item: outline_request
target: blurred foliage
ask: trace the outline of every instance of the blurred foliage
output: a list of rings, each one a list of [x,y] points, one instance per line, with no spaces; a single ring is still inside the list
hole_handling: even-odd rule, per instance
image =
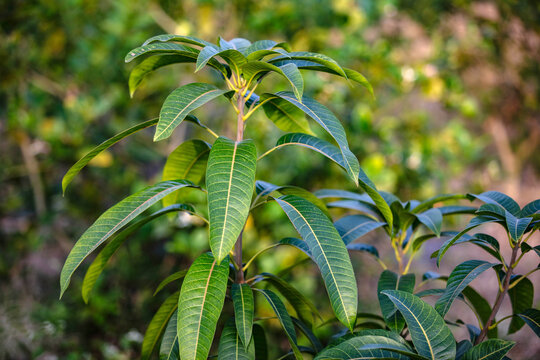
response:
[[[381,189],[393,192],[403,198],[426,198],[440,192],[464,192],[499,187],[522,202],[538,193],[540,125],[540,5],[537,1],[317,0],[237,0],[131,1],[45,0],[38,2],[15,0],[1,3],[0,22],[0,153],[0,359],[39,357],[128,359],[137,356],[141,335],[162,298],[150,296],[160,279],[179,268],[185,268],[192,257],[204,250],[206,232],[188,219],[179,219],[173,228],[166,220],[142,229],[113,260],[114,271],[107,271],[92,302],[84,307],[76,285],[61,303],[57,301],[59,268],[74,241],[99,213],[146,183],[158,180],[165,155],[196,129],[184,124],[168,143],[152,144],[150,132],[141,133],[119,144],[92,162],[62,198],[60,182],[65,170],[91,147],[132,124],[157,116],[162,99],[176,86],[195,80],[176,76],[178,68],[162,69],[130,100],[127,85],[130,66],[123,64],[124,54],[147,38],[160,33],[192,34],[211,41],[214,37],[286,40],[296,49],[324,52],[348,67],[361,71],[374,85],[377,100],[372,100],[362,88],[351,88],[347,82],[331,81],[324,75],[306,74],[307,92],[324,103],[331,103],[349,131],[349,141],[363,168]],[[291,183],[311,189],[341,187],[348,183],[341,171],[324,159],[303,151],[286,149],[267,158],[257,171],[277,184]],[[294,234],[274,204],[258,210],[249,227],[244,239],[254,252],[279,237]],[[322,290],[311,269],[299,266],[291,274],[291,281],[311,295]],[[297,255],[279,251],[258,265],[266,271],[277,272],[297,262]],[[261,125],[246,135],[271,146],[280,132],[254,117]],[[228,126],[218,101],[212,109],[196,114],[213,126]],[[368,273],[372,264],[354,261]],[[205,71],[196,76],[202,79],[216,75]]]

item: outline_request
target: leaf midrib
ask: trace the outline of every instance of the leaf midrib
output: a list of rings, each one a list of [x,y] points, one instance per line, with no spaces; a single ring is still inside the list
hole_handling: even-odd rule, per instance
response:
[[[228,211],[230,204],[229,204],[232,185],[232,181],[234,172],[235,164],[235,160],[238,146],[238,142],[234,142],[234,146],[231,165],[231,169],[229,179],[227,193],[226,203],[225,210],[223,227],[222,231],[220,245],[219,243],[218,259],[222,258],[222,254],[224,243],[223,239],[224,239],[228,221]]]
[[[469,278],[469,274],[470,275],[479,268],[485,265],[487,265],[487,263],[482,263],[474,268],[460,281],[452,292],[450,300],[451,299],[456,297],[456,292],[464,281]],[[443,309],[445,314],[447,312],[452,304],[450,301],[447,301]]]
[[[205,289],[203,296],[203,300],[202,302],[201,309],[199,317],[198,326],[196,334],[195,351],[195,358],[197,357],[198,349],[198,344],[200,336],[200,329],[202,322],[202,318],[204,310],[208,288],[210,281],[216,262],[215,260],[214,260],[210,269],[208,277],[206,282]]]

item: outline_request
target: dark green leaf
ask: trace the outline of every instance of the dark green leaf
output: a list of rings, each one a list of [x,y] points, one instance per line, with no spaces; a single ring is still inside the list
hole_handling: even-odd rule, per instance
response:
[[[538,199],[531,202],[524,206],[519,215],[521,218],[530,216],[534,214],[538,214],[540,211],[540,199]]]
[[[351,216],[346,216],[336,221],[334,225],[338,231],[343,240],[346,245],[349,244],[357,239],[374,230],[385,225],[385,223],[376,221],[371,218],[367,216],[361,215],[349,215]]]
[[[230,318],[227,322],[221,334],[218,351],[218,360],[228,360],[232,359],[239,360],[255,360],[255,348],[252,340],[248,345],[244,347],[240,337],[235,326],[235,318]]]
[[[519,281],[515,286],[508,290],[508,294],[511,302],[512,308],[512,313],[517,315],[517,314],[521,313],[527,309],[532,307],[533,303],[534,295],[534,287],[532,282],[527,278],[518,277],[514,279]],[[511,334],[519,330],[524,324],[523,320],[515,315],[511,320],[508,330],[508,334]]]
[[[258,360],[268,360],[268,349],[267,345],[266,338],[263,327],[258,324],[254,324],[253,329],[253,337],[255,348],[255,358]]]
[[[163,335],[159,352],[159,360],[179,360],[178,336],[177,333],[177,311],[176,309],[170,318],[166,328]]]
[[[142,345],[141,356],[141,360],[149,359],[157,345],[159,340],[165,329],[171,317],[176,311],[178,304],[179,290],[166,299],[153,317],[145,333]]]
[[[319,352],[323,349],[322,345],[319,340],[309,327],[300,320],[294,317],[291,317],[292,320],[296,327],[303,333],[313,346],[315,352]]]
[[[177,280],[180,280],[184,278],[188,271],[188,270],[184,269],[176,272],[166,277],[158,286],[153,294],[154,296],[159,292],[166,286],[171,283]]]
[[[400,313],[396,312],[396,308],[391,300],[382,292],[385,290],[399,290],[411,293],[413,292],[415,283],[415,278],[414,274],[404,275],[400,277],[395,273],[389,270],[384,270],[379,278],[377,291],[380,307],[385,321],[390,329],[399,333],[403,328],[406,322]]]
[[[495,204],[501,206],[515,216],[519,216],[521,211],[519,206],[513,199],[506,195],[502,193],[495,191],[488,191],[478,195],[474,194],[467,194],[471,198],[475,198],[489,204]]]
[[[307,243],[304,240],[296,238],[289,237],[287,238],[281,239],[279,242],[280,244],[293,246],[297,248],[303,252],[308,256],[314,261],[315,261]]]
[[[441,232],[442,218],[442,214],[437,208],[433,208],[425,211],[416,215],[416,218],[423,224],[436,234],[439,237]]]
[[[514,241],[518,241],[524,233],[533,219],[529,217],[525,218],[517,218],[513,215],[506,211],[506,222],[509,234]]]
[[[170,34],[162,34],[150,38],[146,40],[143,44],[143,46],[151,43],[158,42],[170,42],[168,41],[176,42],[180,42],[195,45],[202,47],[212,45],[211,43],[201,39],[195,37]]]
[[[197,54],[198,50],[190,47],[175,43],[153,43],[141,46],[131,50],[125,57],[125,61],[126,63],[130,62],[136,58],[140,56],[151,54],[178,54],[185,55],[186,53],[190,53]]]
[[[273,98],[263,103],[262,107],[266,115],[280,130],[288,132],[298,132],[302,133],[313,134],[308,121],[302,111],[286,100],[279,98]]]
[[[253,293],[251,287],[247,284],[238,284],[234,283],[231,288],[231,294],[235,315],[235,319],[238,336],[244,345],[244,349],[247,349],[251,341],[254,312],[254,306]]]
[[[421,202],[421,203],[412,209],[413,214],[414,213],[420,213],[426,210],[431,208],[436,204],[440,202],[442,202],[450,200],[465,199],[466,197],[465,195],[459,194],[441,194]]]
[[[512,341],[507,341],[499,339],[491,339],[483,342],[475,346],[470,349],[463,355],[462,360],[501,360],[516,343]]]
[[[404,344],[389,337],[376,335],[364,335],[354,337],[344,341],[332,347],[326,349],[316,356],[314,360],[331,359],[398,359],[402,360],[410,359],[409,355],[414,359],[423,358],[414,353]]]
[[[373,246],[368,244],[358,243],[354,243],[352,244],[348,244],[347,246],[347,250],[352,251],[366,252],[378,258],[379,256],[378,250]]]
[[[517,315],[524,320],[527,324],[535,333],[539,338],[540,336],[540,310],[534,309],[531,308],[526,310],[519,314]]]

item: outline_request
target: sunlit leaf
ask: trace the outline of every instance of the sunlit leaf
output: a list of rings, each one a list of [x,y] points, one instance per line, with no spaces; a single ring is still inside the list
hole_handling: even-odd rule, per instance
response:
[[[267,117],[281,130],[287,132],[296,132],[305,133],[313,135],[313,133],[303,112],[291,103],[281,98],[273,98],[263,103],[262,107]]]

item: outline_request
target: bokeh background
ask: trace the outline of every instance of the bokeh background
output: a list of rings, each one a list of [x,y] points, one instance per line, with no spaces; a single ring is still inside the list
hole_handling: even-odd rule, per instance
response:
[[[213,42],[219,36],[288,41],[294,49],[326,53],[344,65],[362,72],[374,86],[376,97],[373,101],[364,89],[327,75],[306,73],[306,92],[329,106],[347,126],[351,148],[379,189],[393,192],[404,200],[424,199],[438,193],[495,190],[506,192],[522,205],[540,196],[540,5],[539,1],[399,0],[221,0],[145,1],[123,0],[2,0],[0,10],[0,327],[0,359],[129,359],[137,356],[146,325],[168,292],[152,297],[153,290],[163,277],[190,264],[194,257],[207,249],[207,230],[188,218],[161,221],[143,228],[116,255],[96,288],[88,306],[79,295],[83,272],[79,270],[67,294],[59,301],[59,273],[64,259],[77,238],[106,208],[147,184],[158,181],[166,155],[186,137],[205,137],[188,124],[180,126],[171,140],[153,144],[151,130],[127,138],[94,160],[62,197],[61,178],[70,165],[92,147],[125,128],[156,116],[165,97],[176,87],[192,81],[221,81],[209,69],[193,75],[193,65],[177,65],[157,71],[144,84],[131,100],[126,83],[133,64],[123,64],[125,54],[151,36],[163,33],[193,35]],[[257,177],[274,183],[300,185],[311,190],[326,188],[353,188],[340,169],[315,154],[299,149],[287,149],[266,158],[259,166]],[[245,239],[248,255],[283,236],[294,235],[294,231],[275,205],[259,209],[249,221]],[[374,289],[381,269],[369,257],[354,254],[353,260],[359,283],[362,310],[378,311]],[[304,263],[289,272],[290,281],[316,300],[323,299],[324,290],[314,267]],[[257,264],[260,270],[278,272],[301,260],[303,256],[287,248],[270,253]],[[256,139],[261,149],[272,145],[280,134],[262,113],[254,118],[247,135]],[[540,349],[538,338],[526,327],[511,338],[521,342],[510,354],[514,359],[533,359]],[[196,114],[217,130],[235,121],[224,102],[218,101]],[[493,302],[496,284],[486,271],[476,285]],[[477,256],[468,248],[451,252],[442,273],[468,256]],[[269,322],[274,353],[287,346],[275,323]],[[427,250],[412,269],[420,276],[423,270],[436,270]],[[367,241],[378,245],[383,258],[391,256],[380,234],[375,233]],[[467,309],[456,306],[454,317],[472,321]],[[469,220],[462,217],[445,226],[455,227]],[[273,87],[287,88],[276,76]],[[497,234],[497,228],[486,228],[487,233]],[[536,266],[534,257],[527,265]]]

